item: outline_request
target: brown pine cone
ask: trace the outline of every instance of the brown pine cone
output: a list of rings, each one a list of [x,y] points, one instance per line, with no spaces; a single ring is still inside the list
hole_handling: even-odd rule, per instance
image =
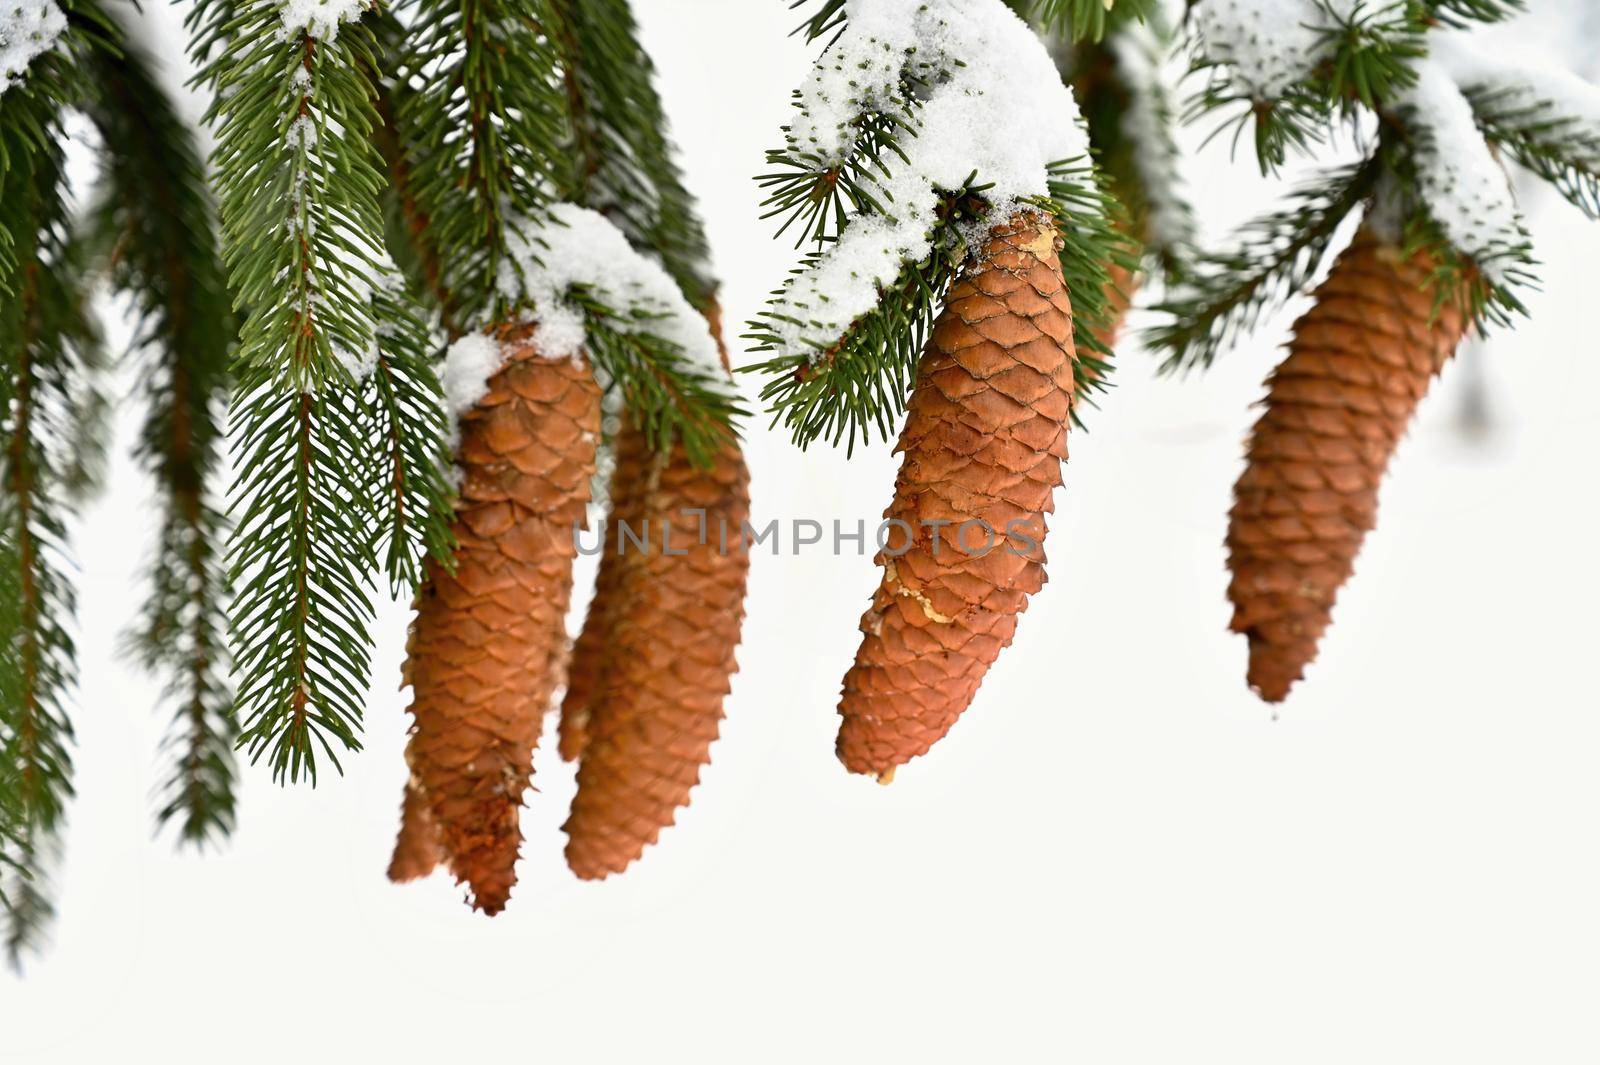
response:
[[[601,545],[595,592],[586,615],[584,626],[569,658],[568,685],[562,703],[559,724],[559,752],[564,761],[578,760],[587,739],[587,726],[593,702],[598,698],[605,651],[626,594],[620,588],[625,563],[618,557],[618,540],[614,530],[624,523],[637,530],[645,522],[641,509],[649,498],[648,483],[654,467],[654,457],[632,426],[622,430],[626,441],[618,445],[610,481],[610,532]],[[723,338],[721,305],[714,297],[703,310],[723,367],[731,373],[728,352]]]
[[[475,907],[493,915],[503,908],[515,879],[522,797],[532,773],[532,755],[565,651],[564,618],[572,589],[573,529],[585,517],[600,425],[599,391],[589,367],[574,360],[544,358],[531,346],[527,327],[501,334],[508,361],[490,380],[488,394],[461,419],[458,459],[464,476],[453,528],[458,544],[453,575],[433,562],[418,600],[407,667],[413,691],[413,730],[408,755],[414,781],[423,793],[453,874],[470,887]]]
[[[1096,336],[1107,350],[1114,351],[1121,334],[1141,280],[1140,275],[1117,263],[1111,263],[1108,269],[1109,279],[1104,291],[1109,313],[1107,326],[1096,332]]]
[[[593,595],[584,623],[569,660],[567,688],[561,704],[559,723],[559,753],[565,761],[576,761],[581,755],[587,739],[587,726],[594,703],[599,698],[607,654],[618,616],[630,591],[623,588],[623,573],[628,562],[619,555],[615,530],[622,522],[634,529],[642,527],[653,455],[630,425],[619,434],[610,482],[610,513]]]
[[[1462,339],[1466,320],[1457,306],[1435,307],[1432,260],[1420,253],[1408,259],[1401,250],[1363,230],[1317,290],[1313,307],[1296,323],[1287,356],[1269,378],[1263,412],[1250,437],[1247,466],[1237,484],[1227,540],[1232,574],[1229,596],[1235,607],[1231,628],[1249,637],[1249,683],[1264,700],[1281,702],[1315,656],[1340,587],[1349,578],[1364,536],[1375,524],[1379,485],[1388,463],[1428,386]]]
[[[989,667],[1013,637],[1018,616],[1046,578],[1043,544],[1054,488],[1060,485],[1073,392],[1073,315],[1058,259],[1058,241],[1050,218],[1026,213],[993,230],[979,260],[953,285],[922,361],[897,450],[905,453],[887,518],[910,526],[909,545],[903,527],[892,526],[886,550],[879,553],[884,578],[861,624],[864,637],[854,665],[845,678],[837,752],[847,769],[888,779],[895,767],[927,751],[968,707]],[[959,546],[959,528],[968,521],[985,523],[967,530],[968,551]],[[985,552],[986,529],[993,530],[994,546]]]
[[[414,781],[408,781],[404,790],[400,830],[387,876],[392,882],[401,883],[422,878],[432,873],[445,857],[425,799]]]
[[[617,552],[617,528],[608,529],[608,557],[614,573],[608,613],[585,624],[585,638],[596,628],[592,687],[588,690],[586,732],[571,814],[566,824],[568,864],[580,878],[597,879],[623,870],[675,820],[675,810],[687,804],[718,733],[740,635],[748,562],[741,531],[749,511],[748,473],[737,441],[730,435],[709,469],[695,468],[680,447],[665,455],[652,453],[641,433],[629,427],[618,439],[617,477],[634,477],[623,496],[632,529],[650,542],[642,551],[630,540]],[[663,549],[664,532],[672,554]]]

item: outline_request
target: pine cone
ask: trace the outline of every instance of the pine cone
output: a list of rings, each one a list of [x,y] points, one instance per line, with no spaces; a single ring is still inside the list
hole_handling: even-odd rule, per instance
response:
[[[453,527],[458,543],[453,574],[432,562],[418,601],[408,660],[414,722],[408,753],[413,778],[424,794],[452,872],[472,890],[474,906],[492,915],[503,908],[515,879],[521,801],[532,772],[532,755],[565,651],[564,618],[572,589],[573,529],[585,517],[600,425],[599,391],[587,364],[541,356],[529,343],[530,328],[503,333],[507,362],[491,379],[488,394],[461,420],[458,459],[465,474]]]
[[[408,781],[404,790],[400,830],[387,876],[392,882],[401,883],[422,878],[430,874],[445,858],[436,827],[421,790],[414,781]]]
[[[1096,336],[1108,351],[1114,351],[1123,329],[1141,280],[1140,275],[1117,263],[1111,263],[1108,268],[1109,278],[1104,290],[1108,311],[1108,322],[1106,327],[1096,332]]]
[[[737,441],[730,436],[709,469],[695,468],[680,447],[665,455],[651,453],[642,434],[630,427],[618,440],[617,479],[633,478],[620,486],[618,519],[626,513],[636,534],[649,536],[649,547],[641,552],[631,541],[618,553],[616,529],[609,529],[606,564],[611,571],[604,611],[591,614],[579,645],[590,657],[593,682],[584,692],[585,736],[572,811],[566,824],[568,864],[580,878],[597,879],[623,870],[675,820],[675,810],[687,804],[718,733],[740,634],[748,561],[741,531],[749,511],[748,474]],[[673,554],[663,549],[664,529]],[[574,682],[581,666],[574,657]]]
[[[631,427],[624,429],[618,441],[610,484],[610,511],[594,593],[580,635],[575,642],[569,662],[568,685],[561,705],[559,723],[559,753],[565,761],[576,761],[581,755],[587,739],[587,727],[593,707],[600,695],[607,653],[619,615],[630,592],[623,588],[623,572],[628,562],[619,554],[616,530],[623,523],[638,531],[645,524],[642,510],[647,498],[653,455]]]
[[[1268,379],[1264,410],[1251,435],[1246,469],[1237,484],[1227,540],[1232,574],[1229,596],[1235,607],[1231,628],[1249,637],[1249,683],[1267,702],[1281,701],[1315,655],[1340,587],[1349,578],[1364,536],[1375,525],[1378,491],[1385,468],[1432,379],[1455,350],[1466,328],[1459,306],[1437,307],[1429,282],[1435,263],[1421,253],[1408,259],[1401,250],[1363,230],[1317,290],[1313,307],[1296,323],[1287,356]]]
[[[601,545],[601,558],[595,589],[582,630],[570,656],[568,686],[562,702],[559,724],[559,753],[565,761],[577,761],[584,748],[592,705],[599,695],[606,652],[622,606],[629,594],[620,588],[625,563],[619,558],[617,530],[623,523],[636,530],[643,528],[646,518],[643,509],[650,497],[649,487],[655,456],[632,427],[627,427],[618,446],[610,482],[609,534]],[[703,311],[724,369],[731,373],[728,351],[723,340],[721,303],[713,297]],[[748,492],[741,498],[747,512]],[[738,455],[736,440],[730,444]]]
[[[1043,546],[1053,489],[1060,484],[1073,391],[1073,317],[1058,258],[1058,243],[1050,218],[1028,213],[994,229],[979,260],[952,288],[921,363],[897,450],[905,453],[887,519],[909,524],[911,543],[892,525],[886,550],[878,555],[885,576],[861,624],[864,637],[854,665],[845,678],[837,752],[848,769],[888,779],[895,767],[929,750],[969,705],[990,665],[1013,637],[1018,616],[1046,579]],[[968,552],[957,545],[959,528],[968,521],[984,522],[968,530]],[[985,552],[985,528],[994,530],[994,546]],[[923,523],[948,521],[941,530]]]

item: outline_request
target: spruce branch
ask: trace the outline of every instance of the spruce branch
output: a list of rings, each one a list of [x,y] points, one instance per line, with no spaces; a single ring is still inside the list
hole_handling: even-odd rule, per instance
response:
[[[1431,18],[1440,24],[1457,28],[1464,28],[1474,23],[1490,23],[1508,20],[1526,10],[1526,0],[1425,0],[1423,5]]]
[[[431,364],[429,335],[403,307],[404,295],[397,286],[374,293],[379,316],[387,322],[372,372],[366,377],[362,408],[367,417],[375,460],[369,464],[375,479],[368,495],[378,503],[373,517],[371,551],[381,562],[395,596],[411,595],[423,580],[423,563],[429,555],[448,564],[455,544],[449,527],[454,493],[448,479],[449,458],[443,445],[448,431],[439,382]]]
[[[1600,218],[1600,130],[1562,111],[1555,101],[1545,97],[1528,85],[1467,85],[1464,90],[1485,137],[1517,163],[1550,184],[1561,195],[1590,218]]]
[[[1229,39],[1210,40],[1200,33],[1192,70],[1207,80],[1188,103],[1185,121],[1218,114],[1221,119],[1206,141],[1225,135],[1236,147],[1248,132],[1262,173],[1270,173],[1282,166],[1290,153],[1326,142],[1339,122],[1351,122],[1365,109],[1370,110],[1415,84],[1414,62],[1426,54],[1425,35],[1433,22],[1426,8],[1414,3],[1390,5],[1367,0],[1345,9],[1325,0],[1315,0],[1316,21],[1305,27],[1312,31],[1301,75],[1286,86],[1266,92],[1248,58],[1236,54]]]
[[[1305,287],[1324,261],[1341,223],[1374,193],[1384,166],[1376,153],[1364,161],[1324,173],[1294,191],[1286,207],[1250,222],[1229,242],[1230,250],[1198,254],[1184,283],[1176,287],[1158,308],[1168,319],[1148,331],[1145,339],[1154,351],[1164,354],[1162,369],[1166,372],[1209,366],[1218,354],[1256,326],[1262,316]]]
[[[45,126],[48,139],[12,156],[0,179],[0,199],[23,225],[11,229],[18,267],[13,297],[0,302],[0,357],[4,357],[3,414],[0,418],[0,633],[0,770],[10,794],[3,805],[5,861],[6,950],[13,964],[38,944],[51,913],[47,883],[67,800],[72,793],[71,728],[65,699],[76,678],[75,650],[69,632],[77,601],[69,579],[64,527],[72,509],[78,399],[74,391],[95,356],[86,346],[95,334],[84,318],[86,302],[69,260],[73,250],[64,190],[59,127]]]
[[[362,501],[373,480],[360,398],[352,385],[328,386],[317,392],[285,392],[264,368],[239,367],[232,412],[236,464],[241,472],[230,507],[236,526],[228,551],[229,577],[236,591],[231,616],[241,744],[254,762],[265,755],[276,780],[315,779],[319,748],[338,770],[338,747],[357,751],[370,665],[372,608],[367,576],[376,569],[370,515],[376,507]]]
[[[562,199],[599,211],[617,226],[636,249],[656,255],[694,307],[704,309],[714,296],[707,239],[675,160],[666,116],[654,84],[654,70],[648,54],[641,46],[628,0],[549,0],[567,100],[567,116],[572,150],[560,159],[568,164],[555,182]]]
[[[422,412],[438,402],[436,383],[421,362],[422,331],[387,253],[380,190],[384,185],[373,131],[381,126],[372,79],[379,65],[375,35],[366,22],[327,21],[350,13],[260,2],[236,9],[219,2],[196,20],[196,51],[210,56],[205,75],[215,87],[216,166],[225,259],[243,323],[232,368],[235,386],[231,418],[239,474],[230,508],[236,524],[226,560],[236,592],[230,624],[242,744],[254,760],[265,756],[281,782],[315,777],[319,750],[338,766],[336,747],[357,748],[371,647],[369,585],[383,549],[391,578],[404,584],[418,575],[420,551],[446,544],[439,530],[445,503],[436,457],[442,446],[442,419]]]
[[[200,847],[232,832],[235,809],[235,725],[225,646],[227,585],[219,548],[227,525],[214,500],[223,436],[220,418],[229,390],[228,365],[236,331],[203,163],[195,138],[160,85],[149,57],[126,43],[117,55],[101,54],[93,65],[97,92],[89,111],[103,141],[102,169],[91,222],[114,288],[131,296],[138,319],[131,347],[141,360],[147,413],[135,454],[159,487],[157,547],[146,578],[150,590],[141,620],[125,636],[126,649],[140,665],[162,679],[163,699],[173,707],[173,721],[161,749],[169,764],[159,790],[158,825],[176,823],[180,841]]]
[[[775,424],[783,424],[802,448],[819,439],[852,451],[857,441],[892,437],[915,378],[915,371],[945,294],[973,251],[970,235],[981,231],[992,211],[974,174],[964,190],[944,196],[931,252],[919,262],[907,264],[876,305],[828,349],[799,353],[783,353],[743,369],[770,376],[760,394]],[[1079,357],[1074,366],[1079,398],[1084,401],[1108,387],[1109,355],[1098,338],[1112,316],[1105,292],[1113,263],[1132,269],[1136,255],[1118,223],[1118,208],[1100,173],[1082,159],[1054,164],[1049,178],[1049,194],[1030,205],[1051,216],[1062,239],[1061,264],[1072,297]],[[806,324],[769,309],[751,325],[752,352],[781,351],[784,326]],[[810,255],[791,274],[797,277],[816,266],[821,252]],[[782,288],[773,294],[776,302],[785,294]]]
[[[1024,17],[1031,17],[1042,27],[1065,35],[1069,40],[1098,42],[1115,29],[1130,22],[1145,21],[1159,14],[1160,0],[1020,0]]]
[[[435,297],[446,292],[451,303],[440,308],[444,320],[460,331],[500,321],[509,311],[497,285],[520,220],[541,218],[551,199],[543,178],[566,151],[564,115],[566,105],[553,44],[546,30],[552,19],[547,0],[414,0],[406,8],[411,24],[407,60],[397,73],[397,84],[408,85],[396,115],[410,159],[409,186],[416,210],[427,220],[442,280],[432,288]]]

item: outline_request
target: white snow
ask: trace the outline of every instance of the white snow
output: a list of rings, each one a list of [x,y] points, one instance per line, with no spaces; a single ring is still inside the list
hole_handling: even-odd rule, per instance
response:
[[[1388,9],[1399,6],[1400,0],[1206,0],[1193,8],[1205,52],[1210,59],[1230,64],[1235,78],[1258,101],[1274,101],[1314,70],[1327,48],[1326,33],[1358,17],[1382,16]]]
[[[477,405],[488,391],[488,380],[500,367],[503,361],[500,343],[494,338],[482,333],[468,333],[456,340],[448,349],[441,377],[447,408],[453,418],[458,418]]]
[[[1508,177],[1475,123],[1471,106],[1444,66],[1431,58],[1416,65],[1417,84],[1399,100],[1399,111],[1417,135],[1416,161],[1418,193],[1424,207],[1456,250],[1472,258],[1491,280],[1505,282],[1508,263],[1499,257],[1509,248],[1527,244],[1527,237]]]
[[[580,358],[588,337],[583,310],[570,298],[577,287],[625,318],[640,316],[636,331],[645,331],[676,346],[711,381],[733,388],[705,318],[693,309],[662,266],[638,253],[614,224],[595,211],[571,204],[557,204],[544,224],[512,228],[511,249],[514,261],[503,264],[498,284],[503,296],[528,305],[528,318],[537,324],[532,340],[541,353],[550,358]],[[485,332],[464,335],[449,347],[441,378],[452,419],[458,418],[478,403],[488,391],[488,379],[504,364],[501,344]]]
[[[321,40],[332,40],[343,23],[358,20],[372,5],[371,0],[287,0],[280,7],[283,38],[303,33]]]
[[[872,114],[912,114],[913,106],[902,93],[902,76],[910,69],[931,83],[916,113],[918,135],[899,139],[906,161],[885,152],[891,175],[866,179],[866,186],[885,212],[855,215],[817,263],[792,279],[770,312],[782,353],[818,355],[879,302],[880,288],[892,282],[905,266],[928,256],[941,192],[962,189],[974,172],[997,218],[1012,212],[1021,201],[1048,194],[1048,165],[1087,156],[1088,146],[1076,103],[1037,36],[999,0],[846,0],[847,27],[837,42],[820,57],[800,90],[789,139],[792,150],[815,153],[826,166],[842,163],[852,154],[857,121]]]
[[[1600,87],[1568,71],[1549,65],[1537,66],[1508,61],[1499,54],[1492,55],[1474,48],[1462,32],[1441,32],[1430,37],[1430,55],[1464,91],[1506,96],[1512,104],[1546,108],[1548,118],[1567,127],[1566,132],[1591,139],[1600,139]]]
[[[597,212],[571,204],[555,204],[543,225],[511,228],[510,250],[514,261],[503,263],[497,285],[506,298],[530,304],[537,326],[533,341],[549,357],[579,357],[587,339],[583,311],[569,296],[580,287],[621,316],[647,316],[638,328],[677,346],[688,360],[717,380],[726,380],[717,347],[704,317],[694,310],[661,265],[637,252],[615,225]]]
[[[1172,247],[1190,240],[1192,226],[1187,200],[1177,183],[1181,175],[1180,159],[1168,125],[1172,120],[1172,90],[1165,75],[1164,60],[1169,50],[1154,30],[1146,23],[1134,23],[1111,35],[1107,42],[1123,80],[1130,90],[1130,103],[1122,118],[1122,128],[1133,147],[1133,157],[1148,203],[1145,238],[1160,247]]]
[[[65,30],[68,21],[55,0],[0,0],[0,94],[7,90],[12,82],[20,79],[32,60],[50,50]]]

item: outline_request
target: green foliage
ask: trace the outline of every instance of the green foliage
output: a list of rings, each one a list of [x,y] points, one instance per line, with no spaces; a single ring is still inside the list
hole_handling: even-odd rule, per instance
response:
[[[547,0],[413,0],[402,9],[409,21],[408,44],[395,81],[408,85],[397,116],[410,162],[408,193],[426,223],[441,275],[438,289],[450,302],[439,310],[453,332],[497,322],[512,311],[499,288],[501,270],[511,268],[510,246],[521,224],[541,217],[551,198],[543,178],[563,155],[565,98],[553,43],[543,29],[553,17]]]
[[[1478,123],[1486,138],[1521,165],[1553,186],[1561,195],[1591,218],[1600,218],[1600,132],[1575,119],[1557,112],[1551,101],[1542,98],[1530,88],[1490,88],[1469,86],[1466,92]]]
[[[71,727],[65,699],[76,678],[75,650],[69,632],[76,607],[63,529],[71,510],[84,382],[97,359],[95,330],[85,314],[86,301],[68,260],[75,254],[64,195],[58,128],[44,127],[47,139],[27,154],[14,153],[0,181],[0,199],[20,224],[11,230],[18,268],[12,297],[0,302],[0,356],[4,361],[0,416],[0,634],[0,765],[10,794],[0,813],[6,817],[4,895],[8,921],[3,940],[13,964],[37,944],[51,912],[46,881],[72,785]]]
[[[236,385],[231,416],[239,472],[231,505],[236,524],[227,557],[229,579],[237,590],[230,617],[241,743],[254,759],[266,756],[278,780],[315,779],[319,749],[337,766],[336,747],[357,748],[370,656],[370,582],[381,563],[398,589],[417,581],[426,551],[446,552],[447,489],[441,470],[443,424],[436,381],[425,363],[426,336],[389,259],[379,191],[384,183],[374,132],[381,126],[372,78],[379,64],[374,33],[365,23],[346,23],[333,32],[286,32],[280,6],[266,2],[240,9],[219,2],[196,18],[196,53],[210,57],[205,74],[217,92],[210,114],[219,143],[214,157],[226,264],[242,324],[231,371]]]
[[[449,431],[440,398],[440,386],[431,363],[428,334],[403,305],[404,293],[399,287],[381,289],[373,296],[378,317],[387,324],[372,372],[366,376],[360,410],[374,460],[368,463],[374,480],[366,496],[377,503],[371,522],[370,550],[382,563],[394,596],[410,595],[423,581],[423,562],[430,556],[448,563],[455,547],[449,524],[453,491],[447,479],[449,458],[443,445]]]
[[[1463,29],[1473,23],[1489,23],[1507,20],[1526,10],[1526,0],[1426,0],[1424,5],[1430,16],[1441,24]]]
[[[150,591],[140,620],[127,636],[128,649],[141,665],[162,679],[164,699],[173,707],[173,723],[162,747],[168,766],[159,793],[158,824],[176,823],[181,841],[198,846],[229,834],[235,818],[234,720],[225,644],[226,574],[219,554],[227,525],[214,500],[223,435],[220,419],[229,391],[228,364],[236,331],[204,168],[194,137],[158,81],[150,59],[135,47],[124,46],[119,54],[100,53],[91,67],[98,90],[89,110],[102,138],[101,173],[91,217],[99,260],[108,263],[111,285],[131,296],[139,320],[131,346],[140,360],[146,414],[135,455],[152,474],[158,489],[156,550],[146,578]]]
[[[1131,21],[1144,21],[1159,14],[1160,0],[1019,0],[1023,16],[1033,18],[1042,27],[1062,34],[1072,41],[1100,41],[1106,34]]]
[[[1163,370],[1170,371],[1209,366],[1219,352],[1256,327],[1262,316],[1305,287],[1324,261],[1341,223],[1374,193],[1382,170],[1381,160],[1377,154],[1360,163],[1324,173],[1296,190],[1286,207],[1253,221],[1228,242],[1229,250],[1197,256],[1184,283],[1176,287],[1158,308],[1166,318],[1145,337],[1153,350],[1164,355]]]
[[[105,397],[97,381],[105,359],[87,295],[89,250],[69,215],[61,151],[65,108],[86,98],[92,83],[82,75],[85,57],[116,46],[113,28],[98,7],[87,0],[70,0],[62,5],[69,25],[53,49],[37,57],[0,102],[0,793],[0,909],[4,909],[3,943],[13,966],[40,943],[52,911],[47,883],[72,786],[71,729],[66,700],[77,674],[71,631],[76,603],[64,530],[77,505],[97,481],[104,450]]]
[[[648,55],[640,45],[628,0],[548,0],[556,16],[553,23],[566,94],[570,148],[555,160],[568,165],[555,179],[560,198],[597,210],[618,226],[634,247],[657,257],[694,307],[704,309],[715,296],[707,240],[675,162],[666,117],[653,83],[654,71]]]

